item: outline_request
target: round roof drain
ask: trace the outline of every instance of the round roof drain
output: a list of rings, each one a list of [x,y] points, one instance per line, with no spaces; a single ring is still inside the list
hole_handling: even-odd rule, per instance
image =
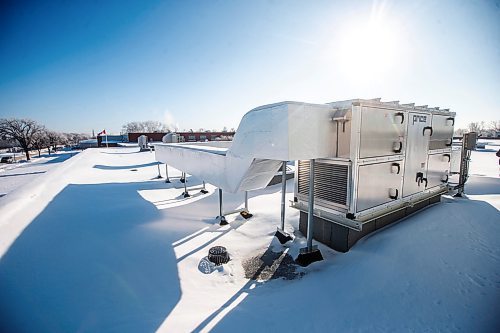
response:
[[[216,246],[209,249],[208,258],[208,260],[218,266],[227,263],[230,259],[229,255],[227,252],[226,248],[221,246]]]

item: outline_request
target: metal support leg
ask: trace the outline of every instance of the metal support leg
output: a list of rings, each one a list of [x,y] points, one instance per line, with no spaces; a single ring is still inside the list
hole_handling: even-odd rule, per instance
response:
[[[184,192],[183,194],[184,198],[190,197],[189,193],[188,193],[186,181],[184,181]],[[184,180],[185,178],[185,172],[184,174]]]
[[[248,191],[245,191],[244,207],[246,212],[248,212]]]
[[[180,182],[185,183],[186,179],[186,175],[185,172],[182,172],[181,175]]]
[[[168,172],[168,166],[169,165],[165,164],[166,178],[165,183],[170,183]]]
[[[280,226],[277,230],[275,234],[275,236],[279,241],[282,245],[289,241],[294,239],[289,235],[289,234],[284,231],[285,219],[285,211],[286,189],[286,161],[284,161],[282,167],[282,178],[281,201],[281,221]]]
[[[203,194],[207,194],[208,192],[206,189],[205,185],[205,181],[203,181],[202,189],[199,191]]]
[[[155,178],[160,179],[164,177],[161,176],[160,167],[160,162],[157,163],[158,172],[158,176]]]
[[[318,261],[323,260],[322,254],[318,248],[312,244],[313,239],[314,207],[314,172],[315,160],[311,158],[310,162],[309,187],[308,210],[307,231],[307,248],[301,248],[299,255],[296,260],[299,264],[303,266],[307,266],[312,263]]]
[[[240,214],[244,219],[248,219],[252,217],[254,215],[250,213],[248,209],[248,191],[245,191],[244,196],[245,194],[244,201],[244,207],[243,211],[240,212]]]
[[[281,204],[281,224],[280,226],[282,231],[284,231],[285,215],[285,210],[286,190],[286,162],[283,162],[282,171],[282,175]]]
[[[219,223],[222,227],[222,225],[227,225],[228,223],[225,218],[223,214],[223,202],[222,189],[219,188],[219,214],[218,219],[219,217]]]
[[[313,221],[314,217],[313,213],[314,207],[314,175],[315,169],[314,171],[315,162],[313,158],[310,162],[309,188],[308,199],[308,209],[307,232],[307,250],[308,252],[312,251],[313,229]]]

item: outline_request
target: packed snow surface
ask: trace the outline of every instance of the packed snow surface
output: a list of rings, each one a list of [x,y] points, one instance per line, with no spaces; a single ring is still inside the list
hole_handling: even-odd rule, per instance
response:
[[[38,157],[33,157],[30,162],[23,161],[19,163],[4,164],[0,164],[0,197],[23,185],[34,181],[39,175],[44,173],[58,165],[58,164],[75,155],[78,152],[69,152],[61,151],[63,152],[53,153],[50,155],[45,154]],[[9,157],[12,154],[8,154]]]
[[[217,224],[218,200],[216,188],[207,184],[208,194],[200,194],[201,180],[189,176],[187,186],[192,197],[184,199],[179,170],[169,169],[172,184],[165,183],[165,178],[157,179],[158,167],[152,152],[139,152],[137,147],[86,150],[42,174],[38,174],[36,180],[21,186],[0,198],[0,332],[226,332],[443,331],[498,332],[500,297],[500,185],[497,147],[487,146],[485,150],[473,152],[467,199],[444,196],[441,202],[361,240],[347,253],[339,253],[319,244],[325,260],[304,268],[293,266],[288,257],[295,257],[306,241],[298,231],[298,211],[286,208],[287,231],[297,236],[292,244],[281,246],[273,237],[280,218],[280,184],[250,193],[249,207],[254,216],[246,221],[238,215],[227,216],[230,224],[222,227]],[[226,246],[231,257],[229,263],[218,268],[206,264],[207,249],[216,245]],[[275,253],[281,262],[268,264],[256,280],[248,278],[249,263],[256,263],[264,253]],[[225,211],[243,207],[243,194],[226,194],[224,198]],[[293,200],[293,179],[287,183],[287,200]],[[269,278],[280,266],[284,268],[284,278]],[[165,177],[165,165],[161,164],[159,170]]]

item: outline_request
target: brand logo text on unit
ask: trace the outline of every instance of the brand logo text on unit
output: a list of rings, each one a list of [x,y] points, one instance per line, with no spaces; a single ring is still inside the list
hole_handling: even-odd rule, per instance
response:
[[[423,115],[413,115],[413,119],[412,124],[414,124],[416,122],[426,122],[427,120],[427,116]]]

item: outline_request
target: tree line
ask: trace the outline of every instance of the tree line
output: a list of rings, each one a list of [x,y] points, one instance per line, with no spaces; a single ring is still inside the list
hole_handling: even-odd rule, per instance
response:
[[[34,149],[38,151],[38,156],[41,156],[41,149],[47,149],[49,153],[59,145],[75,145],[79,143],[79,141],[90,138],[87,135],[78,133],[63,133],[49,130],[44,125],[40,124],[33,120],[29,119],[22,119],[12,118],[8,119],[2,118],[0,121],[0,139],[19,145],[24,152],[27,160],[30,160],[30,156],[29,152]]]
[[[122,133],[161,133],[176,132],[180,129],[176,126],[166,124],[159,121],[150,120],[146,121],[135,121],[127,123],[122,126]],[[196,132],[204,132],[208,133],[213,132],[219,132],[219,130],[213,129],[214,130],[199,128]],[[235,132],[234,128],[228,129],[225,125],[220,132]],[[192,128],[188,130],[182,130],[182,132],[194,132]]]
[[[461,136],[465,133],[471,132],[475,132],[479,134],[481,134],[485,132],[495,132],[494,135],[497,132],[500,132],[500,120],[496,120],[498,121],[491,121],[487,123],[483,121],[477,122],[473,122],[469,123],[465,129],[463,128],[455,129],[455,135]]]

